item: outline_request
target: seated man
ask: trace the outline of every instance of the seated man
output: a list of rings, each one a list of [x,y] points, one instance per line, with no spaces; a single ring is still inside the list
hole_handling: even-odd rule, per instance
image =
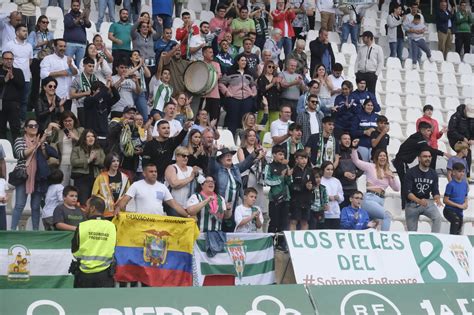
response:
[[[377,228],[377,221],[371,220],[370,222],[369,216],[367,211],[361,208],[360,208],[363,197],[363,193],[359,191],[354,191],[350,197],[350,206],[345,207],[341,210],[340,221],[340,229],[357,230],[364,230],[370,228]]]

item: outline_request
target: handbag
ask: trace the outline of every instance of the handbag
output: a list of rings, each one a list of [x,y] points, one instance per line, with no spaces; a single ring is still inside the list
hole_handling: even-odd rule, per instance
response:
[[[9,173],[8,183],[13,186],[18,186],[25,183],[28,178],[28,173],[27,175],[26,167],[15,167],[13,171]]]

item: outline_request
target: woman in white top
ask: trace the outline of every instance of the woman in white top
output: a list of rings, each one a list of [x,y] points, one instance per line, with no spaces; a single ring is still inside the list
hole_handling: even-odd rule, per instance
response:
[[[171,194],[176,202],[182,206],[186,207],[187,200],[194,191],[194,180],[199,173],[200,168],[196,166],[193,167],[187,166],[188,160],[190,153],[187,147],[180,146],[175,151],[176,163],[168,166],[165,171],[165,180],[169,187]],[[178,216],[173,209],[166,209],[169,215],[173,215]]]
[[[321,184],[325,186],[327,193],[329,201],[329,210],[325,212],[325,220],[322,225],[322,229],[340,229],[340,208],[339,204],[343,202],[344,198],[343,190],[342,186],[340,182],[337,178],[333,177],[334,169],[333,163],[328,161],[324,161],[321,166],[321,170],[323,171],[323,176],[321,179]]]
[[[330,109],[332,106],[331,92],[334,88],[332,82],[329,78],[328,74],[324,65],[320,64],[315,67],[315,71],[313,75],[313,79],[319,81],[319,92],[318,97],[319,95],[321,111],[326,115],[330,114]]]

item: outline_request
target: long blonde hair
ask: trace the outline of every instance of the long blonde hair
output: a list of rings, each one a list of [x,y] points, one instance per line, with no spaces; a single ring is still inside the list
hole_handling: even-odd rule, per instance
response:
[[[386,175],[390,175],[393,173],[392,172],[389,167],[389,163],[387,151],[383,149],[379,149],[375,151],[374,156],[373,158],[376,170],[377,178],[379,179],[383,179]],[[378,162],[379,156],[384,152],[387,157],[387,163],[382,167],[381,168]]]

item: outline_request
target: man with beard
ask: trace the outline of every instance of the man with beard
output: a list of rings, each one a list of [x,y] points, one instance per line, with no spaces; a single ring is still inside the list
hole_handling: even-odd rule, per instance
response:
[[[80,61],[84,56],[87,42],[86,29],[91,27],[91,22],[90,22],[88,14],[80,11],[80,0],[73,0],[71,3],[71,11],[64,16],[64,38],[67,43],[66,56],[74,57],[75,61],[76,67],[79,67]]]
[[[128,20],[129,13],[127,9],[121,9],[119,12],[120,21],[114,23],[110,26],[108,34],[108,38],[112,41],[112,55],[114,60],[118,60],[122,58],[126,58],[128,60],[131,53],[131,41],[132,43],[131,34],[132,24],[129,23]]]
[[[5,12],[5,13],[0,14],[0,35],[2,47],[6,47],[5,46],[6,43],[12,40],[16,37],[15,30],[16,26],[22,22],[22,15],[19,11],[14,11],[10,13]],[[7,51],[4,48],[3,49],[3,51]]]
[[[156,65],[158,65],[161,57],[162,52],[168,52],[172,50],[175,45],[179,46],[177,42],[174,40],[172,40],[172,29],[170,28],[164,28],[162,37],[156,41],[155,40],[154,46]]]
[[[187,91],[184,82],[184,73],[187,67],[190,63],[192,62],[188,60],[182,59],[179,45],[175,45],[173,49],[168,52],[162,53],[161,57],[163,60],[163,68],[169,70],[171,74],[170,84],[174,91]]]
[[[184,139],[193,122],[187,121],[184,126],[184,127],[178,135],[174,137],[170,137],[170,126],[169,122],[165,120],[162,120],[157,123],[158,136],[152,140],[146,143],[143,152],[143,165],[146,165],[150,163],[157,165],[158,171],[158,179],[160,182],[164,182],[164,175],[166,167],[172,164],[172,159],[174,151]]]
[[[252,53],[252,49],[254,45],[253,41],[249,38],[245,38],[243,41],[243,54],[247,59],[247,63],[248,69],[251,74],[254,78],[255,79],[257,78],[257,74],[258,66],[260,62],[260,58],[254,53]]]
[[[65,55],[66,47],[66,41],[61,38],[54,40],[54,49],[55,53],[44,57],[40,65],[41,70],[40,73],[41,80],[49,76],[50,76],[56,79],[58,83],[56,90],[56,96],[69,99],[69,94],[73,76],[77,75],[78,71],[73,62],[72,58]],[[69,100],[65,104],[65,109],[70,109],[71,105],[71,101]]]
[[[25,82],[23,92],[21,96],[20,119],[23,123],[26,119],[26,114],[28,106],[28,98],[30,90],[30,86],[31,75],[30,66],[33,56],[33,49],[31,45],[26,40],[28,36],[26,24],[18,24],[15,29],[16,38],[12,40],[6,43],[7,44],[3,47],[3,51],[11,51],[15,57],[14,59],[13,66],[22,70]]]
[[[200,109],[204,102],[204,108],[209,114],[209,121],[216,120],[216,124],[217,126],[220,116],[221,109],[220,102],[220,96],[219,91],[217,83],[214,88],[207,94],[201,98]],[[214,54],[211,46],[206,46],[202,49],[202,53],[204,58],[204,62],[211,65],[214,69],[217,75],[217,77],[219,80],[222,76],[220,65],[214,59]]]
[[[189,46],[190,60],[195,61],[200,60],[201,62],[204,58],[203,55],[202,48],[206,46],[211,46],[213,40],[215,36],[214,34],[210,33],[209,27],[209,23],[204,21],[200,25],[200,30],[199,34],[192,36],[189,42]]]
[[[176,29],[176,40],[180,41],[180,49],[182,58],[189,59],[190,57],[190,52],[188,49],[189,43],[192,37],[199,34],[199,30],[198,26],[193,23],[190,13],[186,11],[182,13],[183,26]]]

